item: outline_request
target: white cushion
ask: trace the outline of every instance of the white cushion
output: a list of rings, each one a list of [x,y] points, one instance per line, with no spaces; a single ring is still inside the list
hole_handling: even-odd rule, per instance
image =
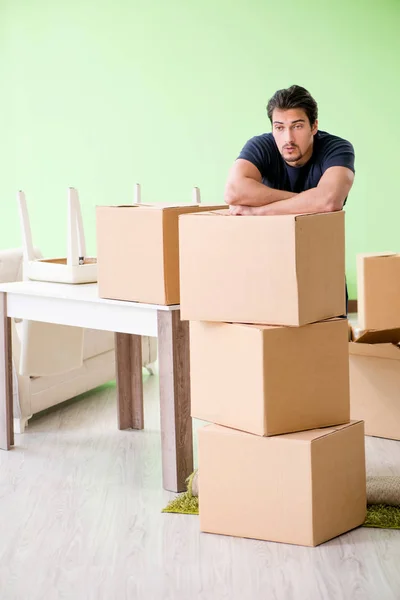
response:
[[[89,358],[110,350],[114,349],[114,333],[112,332],[96,330],[88,328],[84,330],[83,357],[83,361]]]
[[[0,253],[0,283],[6,283],[16,281],[18,280],[21,268],[22,260],[22,249],[10,249],[8,250],[2,250]]]
[[[36,376],[49,376],[77,369],[83,364],[83,338],[84,332],[83,328],[26,320],[22,320],[22,329],[19,371],[19,375]]]

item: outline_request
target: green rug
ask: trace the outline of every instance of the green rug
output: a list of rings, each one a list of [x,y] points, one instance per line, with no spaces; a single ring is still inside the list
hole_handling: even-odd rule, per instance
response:
[[[188,492],[186,492],[181,494],[176,498],[171,501],[161,512],[168,513],[175,513],[184,514],[199,515],[199,506],[198,497],[193,496]]]
[[[369,505],[367,508],[367,516],[363,526],[366,527],[379,528],[400,529],[400,507],[396,506],[378,505]],[[171,513],[199,515],[199,506],[198,497],[192,495],[191,490],[191,478],[188,479],[188,491],[179,495],[174,499],[164,508],[162,512],[167,513]]]
[[[186,514],[199,515],[199,504],[197,496],[193,496],[192,491],[192,487],[193,479],[197,471],[194,471],[186,480],[187,487],[187,491],[181,494],[170,502],[167,507],[162,510],[162,512],[167,513],[173,513]]]
[[[366,527],[384,528],[395,529],[400,529],[400,506],[376,505],[369,505],[367,508],[367,516],[363,526]]]

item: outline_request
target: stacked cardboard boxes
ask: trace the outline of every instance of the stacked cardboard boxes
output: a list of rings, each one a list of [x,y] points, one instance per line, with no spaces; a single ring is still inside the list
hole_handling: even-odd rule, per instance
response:
[[[350,422],[347,320],[339,317],[345,313],[344,272],[344,213],[266,217],[233,217],[226,210],[183,216],[179,218],[181,316],[190,322],[192,416],[212,423],[199,430],[200,527],[206,532],[314,546],[364,523],[366,510],[364,435],[363,421]]]
[[[357,276],[358,322],[353,328],[352,339],[349,344],[350,362],[350,381],[351,417],[365,420],[365,434],[369,435],[400,440],[400,403],[399,399],[400,375],[400,255],[390,252],[371,254],[361,254],[357,256]]]

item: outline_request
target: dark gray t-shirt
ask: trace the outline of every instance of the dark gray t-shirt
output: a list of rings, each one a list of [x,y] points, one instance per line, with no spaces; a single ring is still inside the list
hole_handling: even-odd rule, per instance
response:
[[[313,154],[309,161],[303,167],[294,167],[287,164],[281,155],[274,140],[272,133],[268,133],[253,137],[244,146],[238,158],[246,159],[257,167],[261,174],[263,183],[271,188],[298,193],[316,187],[323,174],[330,166],[345,166],[355,173],[354,164],[355,157],[353,145],[346,140],[323,131],[318,131],[314,137]]]

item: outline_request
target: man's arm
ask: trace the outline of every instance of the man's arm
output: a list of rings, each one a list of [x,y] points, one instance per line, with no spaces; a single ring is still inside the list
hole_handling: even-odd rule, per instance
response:
[[[234,206],[230,209],[232,214],[243,215],[274,215],[331,212],[341,210],[354,181],[354,173],[346,167],[330,167],[321,178],[316,188],[311,189],[296,195],[297,196],[284,200],[280,200],[264,206]]]
[[[261,174],[257,167],[250,162],[244,159],[237,159],[229,173],[225,189],[224,199],[227,204],[235,206],[250,206],[257,207],[285,200],[297,195],[291,192],[273,189],[263,184]]]

